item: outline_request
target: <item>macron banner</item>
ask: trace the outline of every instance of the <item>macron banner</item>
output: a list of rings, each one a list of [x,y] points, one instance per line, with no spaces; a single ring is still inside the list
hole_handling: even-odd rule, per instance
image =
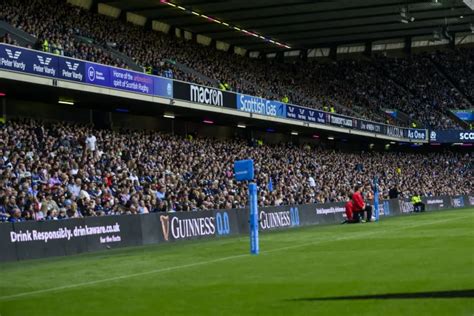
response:
[[[173,92],[174,98],[179,99],[186,101],[208,105],[236,109],[236,99],[234,94],[215,88],[197,85],[179,81],[173,81]]]
[[[274,101],[252,96],[241,94],[236,94],[236,105],[238,110],[246,112],[260,114],[269,116],[280,117],[286,118],[287,109],[286,104],[278,101]]]

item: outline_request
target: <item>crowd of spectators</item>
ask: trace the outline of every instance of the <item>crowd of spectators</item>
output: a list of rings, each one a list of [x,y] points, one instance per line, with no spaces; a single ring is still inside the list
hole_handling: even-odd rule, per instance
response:
[[[356,183],[367,183],[376,175],[380,178],[381,198],[388,198],[389,190],[396,187],[402,197],[409,197],[415,193],[424,195],[465,194],[473,187],[472,155],[451,152],[423,154],[388,152],[367,152],[361,151],[349,153],[306,145],[298,146],[292,144],[266,145],[239,139],[220,140],[187,136],[175,136],[149,131],[126,131],[96,130],[89,126],[72,123],[58,122],[45,123],[33,120],[9,121],[0,127],[0,221],[45,220],[91,216],[219,209],[241,208],[247,205],[246,185],[233,180],[233,160],[252,158],[256,165],[256,179],[259,189],[259,202],[262,206],[343,201]]]
[[[17,45],[18,47],[19,43],[8,33],[5,33],[4,35],[0,37],[0,43],[4,43],[12,45]]]
[[[455,50],[441,51],[434,52],[432,56],[434,61],[443,67],[444,70],[448,77],[455,82],[462,91],[474,101],[474,49],[464,48],[459,48]],[[453,108],[459,108],[454,105]]]
[[[451,119],[446,114],[449,108],[460,109],[465,109],[470,106],[469,101],[447,80],[437,70],[430,58],[436,58],[436,54],[421,54],[403,58],[382,58],[376,59],[378,66],[382,67],[391,79],[406,87],[409,91],[410,95],[407,103],[402,105],[402,110],[425,123],[424,125],[430,127],[432,126],[444,129],[455,128],[459,126]]]
[[[80,27],[84,24],[78,19],[83,11],[77,7],[72,6],[62,1],[31,0],[19,2],[14,0],[5,0],[0,7],[0,18],[15,27],[35,37],[37,41],[34,48],[41,50],[46,50],[43,46],[45,39],[48,43],[47,51],[61,55],[124,68],[128,67],[125,63],[119,59],[113,57],[111,53],[99,45],[95,45],[85,40],[80,40],[77,36],[81,35]],[[6,43],[11,36],[7,34],[2,41]],[[92,24],[87,27],[92,27]]]
[[[282,62],[274,60],[254,59],[220,51],[209,46],[203,46],[191,40],[186,40],[159,33],[116,19],[100,15],[71,5],[62,0],[33,0],[23,1],[5,0],[0,10],[0,18],[38,38],[40,43],[46,38],[52,47],[60,48],[66,55],[102,63],[125,67],[124,61],[114,58],[105,47],[113,47],[146,69],[150,67],[159,75],[171,68],[176,79],[216,86],[224,81],[235,91],[277,100],[288,97],[290,103],[327,110],[332,109],[339,113],[399,125],[408,125],[419,123],[418,127],[460,128],[446,113],[449,108],[464,108],[471,106],[454,87],[436,71],[428,55],[417,55],[402,59],[378,57],[368,60],[335,61],[328,63],[309,61]],[[463,50],[460,54],[451,52],[438,56],[462,87],[472,93],[472,58],[472,50]],[[404,112],[410,119],[395,119],[385,113],[384,109],[394,109]],[[78,36],[89,39],[94,43],[89,43],[79,40]],[[183,65],[194,71],[185,71],[175,63]],[[467,60],[470,68],[462,66]]]

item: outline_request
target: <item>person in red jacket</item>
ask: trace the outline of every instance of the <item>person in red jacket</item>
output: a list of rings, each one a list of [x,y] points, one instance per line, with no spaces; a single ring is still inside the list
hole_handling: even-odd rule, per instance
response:
[[[367,221],[371,221],[372,215],[372,208],[370,205],[366,205],[366,204],[363,199],[362,192],[363,186],[358,184],[355,188],[355,192],[352,196],[353,206],[353,216],[355,220],[356,218],[361,221],[365,219]]]
[[[345,210],[346,218],[342,223],[342,224],[349,223],[357,223],[359,222],[359,218],[355,217],[353,212],[354,206],[352,199],[352,192],[348,192],[347,196],[348,198],[348,200],[345,205]]]
[[[353,220],[353,205],[352,200],[350,200],[346,202],[345,207],[346,220],[343,222],[347,223],[351,223]]]

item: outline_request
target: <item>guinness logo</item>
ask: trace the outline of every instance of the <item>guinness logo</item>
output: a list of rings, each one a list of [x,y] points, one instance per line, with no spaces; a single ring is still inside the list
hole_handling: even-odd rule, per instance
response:
[[[169,216],[167,215],[161,215],[160,217],[160,221],[161,223],[163,236],[165,241],[169,241]]]

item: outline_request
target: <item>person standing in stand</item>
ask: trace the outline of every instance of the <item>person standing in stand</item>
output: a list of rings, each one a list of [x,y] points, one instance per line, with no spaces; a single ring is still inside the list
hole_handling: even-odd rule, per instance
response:
[[[370,185],[367,185],[365,189],[365,193],[364,195],[366,202],[367,200],[367,205],[373,206],[374,204],[374,194],[372,189]]]

